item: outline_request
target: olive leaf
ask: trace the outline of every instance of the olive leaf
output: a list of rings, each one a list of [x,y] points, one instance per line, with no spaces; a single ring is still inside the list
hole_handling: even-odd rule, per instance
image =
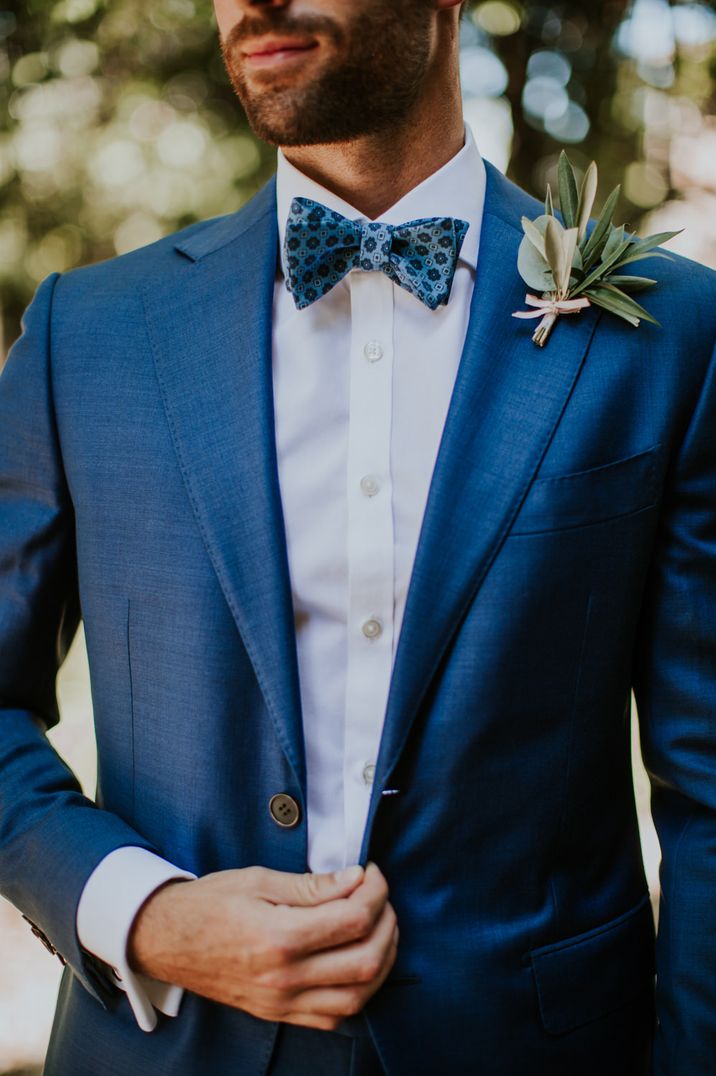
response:
[[[565,231],[562,238],[563,247],[564,271],[560,281],[560,290],[566,294],[569,289],[574,259],[577,253],[578,229],[576,226]]]
[[[518,249],[517,264],[518,272],[528,286],[537,291],[547,291],[551,292],[556,290],[556,285],[549,266],[545,258],[541,255],[528,237],[524,236]]]
[[[618,264],[623,265],[646,256],[655,247],[679,234],[684,230],[683,228],[678,230],[658,233],[640,240],[633,242],[627,252],[628,256],[620,260]],[[661,253],[652,256],[666,257],[671,261],[671,255]]]
[[[568,290],[573,258],[577,239],[577,229],[573,227],[565,230],[556,218],[550,216],[545,229],[545,253],[559,292],[561,296]]]
[[[590,268],[594,261],[599,257],[605,241],[608,237],[621,186],[619,183],[607,198],[595,225],[582,250],[584,265],[585,269]]]
[[[575,177],[573,169],[566,152],[562,149],[558,163],[558,181],[560,200],[560,208],[566,228],[572,228],[576,223],[578,207],[578,197]]]
[[[585,172],[580,189],[577,213],[578,241],[580,245],[584,237],[596,194],[598,177],[596,163],[592,161]]]
[[[546,224],[547,215],[544,215],[533,222],[523,215],[521,219],[522,226],[526,236],[528,237],[542,257],[546,260],[545,248],[543,232],[545,228],[540,228],[538,221],[544,220]]]
[[[590,300],[594,305],[602,307],[606,309],[634,325],[638,326],[640,322],[640,318],[631,312],[625,310],[618,305],[610,294],[604,287],[595,285],[591,291],[589,296]]]
[[[623,293],[612,284],[600,283],[591,289],[589,295],[590,300],[629,321],[637,326],[642,318],[657,325],[661,324],[637,302]]]
[[[605,275],[606,270],[615,266],[624,252],[631,243],[632,236],[628,236],[616,245],[608,257],[603,256],[599,264],[577,285],[571,294],[576,295],[585,292],[592,283],[596,282]]]
[[[525,237],[533,247],[533,253],[521,249],[518,253],[518,270],[525,281],[532,287],[541,287],[544,280],[550,280],[550,290],[566,291],[572,280],[577,281],[577,276],[572,277],[572,269],[582,270],[582,258],[577,243],[577,229],[565,230],[557,218],[543,213],[532,222],[525,215],[521,219]],[[548,256],[546,248],[546,233],[551,228],[553,237],[552,244],[553,260]]]
[[[624,226],[613,226],[601,253],[601,261],[604,263],[608,261],[614,253],[624,242]]]
[[[562,241],[563,227],[556,217],[549,217],[545,229],[544,241],[546,258],[552,272],[557,288],[561,291],[564,272],[564,251]]]
[[[607,275],[604,279],[604,283],[611,283],[627,291],[638,291],[643,290],[657,283],[656,279],[624,274]]]

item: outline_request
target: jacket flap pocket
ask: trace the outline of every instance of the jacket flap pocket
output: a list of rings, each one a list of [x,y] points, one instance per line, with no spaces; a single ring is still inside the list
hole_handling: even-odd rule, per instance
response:
[[[572,938],[533,950],[529,954],[537,990],[541,1017],[545,1030],[553,1034],[561,1034],[617,1009],[636,997],[652,982],[655,971],[654,941],[655,935],[650,899],[648,893],[633,909],[601,926]]]
[[[606,520],[650,506],[657,501],[659,485],[657,461],[661,446],[661,442],[632,456],[578,472],[534,479],[509,533],[516,534],[572,527]]]

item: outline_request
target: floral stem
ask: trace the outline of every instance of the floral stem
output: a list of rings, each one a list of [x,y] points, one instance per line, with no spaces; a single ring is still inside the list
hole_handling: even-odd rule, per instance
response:
[[[548,312],[543,316],[534,332],[532,339],[538,346],[543,346],[547,340],[550,332],[558,317],[558,313]]]

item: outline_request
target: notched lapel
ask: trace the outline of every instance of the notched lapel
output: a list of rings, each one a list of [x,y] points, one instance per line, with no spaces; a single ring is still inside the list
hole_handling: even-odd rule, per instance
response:
[[[252,663],[280,742],[304,794],[306,781],[297,657],[285,532],[276,461],[271,360],[271,316],[278,247],[273,179],[242,212],[218,220],[178,241],[176,272],[144,289],[147,319],[162,397],[184,481],[204,542]]]
[[[516,269],[517,251],[522,235],[520,215],[537,216],[541,204],[516,186],[486,159],[486,195],[469,326],[431,482],[418,544],[394,664],[373,790],[360,861],[366,863],[371,828],[381,793],[404,745],[423,696],[461,620],[491,564],[549,444],[577,378],[601,312],[591,308],[578,315],[561,317],[544,349],[531,342],[534,325],[511,317],[512,311],[524,308],[525,286]]]

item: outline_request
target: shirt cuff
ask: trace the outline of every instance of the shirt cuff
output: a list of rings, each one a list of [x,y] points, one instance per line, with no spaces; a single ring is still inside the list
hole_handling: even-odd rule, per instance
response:
[[[138,911],[152,892],[170,879],[196,879],[197,875],[176,866],[146,849],[136,846],[123,846],[112,851],[101,860],[85,883],[77,908],[76,919],[77,932],[81,945],[111,966],[118,986],[125,991],[139,1027],[145,1031],[152,1031],[157,1023],[155,1008],[170,1016],[177,1016],[185,988],[146,976],[130,969],[127,958],[127,944],[131,927]]]

